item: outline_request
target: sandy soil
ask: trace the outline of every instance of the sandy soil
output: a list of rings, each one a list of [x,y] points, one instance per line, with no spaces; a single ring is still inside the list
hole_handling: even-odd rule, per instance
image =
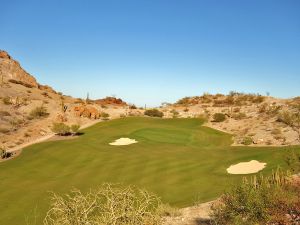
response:
[[[254,160],[252,160],[248,162],[243,162],[233,165],[230,166],[227,170],[228,173],[231,174],[249,174],[256,173],[264,169],[266,165],[266,163],[264,163]]]
[[[163,225],[203,225],[210,224],[211,218],[210,220],[211,207],[214,202],[215,201],[210,201],[212,202],[203,203],[195,206],[183,208],[179,210],[180,216],[174,217],[168,217],[164,218]]]
[[[138,142],[134,139],[126,138],[120,138],[111,143],[108,144],[116,146],[123,145],[128,145],[133,144]]]

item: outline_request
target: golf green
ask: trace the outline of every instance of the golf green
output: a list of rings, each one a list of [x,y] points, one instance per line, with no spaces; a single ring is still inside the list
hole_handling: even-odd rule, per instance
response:
[[[261,148],[255,147],[231,147],[231,135],[202,126],[202,121],[198,119],[170,119],[148,118],[124,118],[100,123],[83,130],[84,134],[74,139],[44,142],[27,147],[20,156],[12,160],[0,163],[0,224],[11,225],[17,225],[26,224],[26,220],[34,221],[36,216],[39,225],[49,205],[49,192],[65,193],[74,187],[86,191],[105,182],[120,183],[125,185],[130,184],[146,189],[157,194],[165,202],[175,206],[181,207],[193,204],[195,200],[204,202],[217,198],[230,184],[241,181],[241,175],[228,175],[226,169],[231,165],[242,161],[257,160],[268,163],[263,173],[269,173],[279,165],[284,167],[284,153],[288,147],[267,147]],[[108,144],[121,137],[135,138],[139,143],[125,146],[112,146]],[[296,151],[300,151],[300,147],[293,147]]]

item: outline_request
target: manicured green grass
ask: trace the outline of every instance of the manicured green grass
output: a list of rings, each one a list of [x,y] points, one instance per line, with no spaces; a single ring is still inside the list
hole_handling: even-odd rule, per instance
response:
[[[232,136],[215,130],[201,126],[202,122],[197,119],[171,119],[145,118],[125,118],[101,123],[84,130],[84,135],[72,140],[56,141],[51,141],[38,144],[26,148],[20,156],[13,160],[0,163],[0,224],[11,225],[25,224],[26,216],[32,220],[35,215],[39,218],[37,224],[41,224],[41,218],[43,218],[48,207],[49,199],[49,191],[64,193],[68,192],[73,186],[85,191],[96,187],[104,182],[109,182],[135,185],[153,192],[161,197],[163,201],[179,207],[187,206],[193,204],[196,199],[204,202],[218,197],[230,184],[240,181],[241,176],[226,174],[226,168],[233,164],[254,159],[268,163],[264,173],[269,173],[279,165],[284,166],[283,155],[287,148],[270,148],[230,147]],[[128,137],[136,139],[139,143],[126,146],[110,146],[109,143],[121,137]],[[299,151],[300,147],[293,147]]]

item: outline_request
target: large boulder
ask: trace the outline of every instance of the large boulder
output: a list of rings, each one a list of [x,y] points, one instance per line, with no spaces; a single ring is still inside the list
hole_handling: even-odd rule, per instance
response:
[[[97,119],[100,118],[100,113],[95,107],[91,106],[83,105],[79,105],[81,106],[76,106],[74,107],[75,115],[79,117],[85,117],[93,119]]]

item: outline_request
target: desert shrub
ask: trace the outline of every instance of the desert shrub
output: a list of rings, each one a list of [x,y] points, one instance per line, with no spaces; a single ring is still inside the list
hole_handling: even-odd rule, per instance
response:
[[[267,110],[268,105],[269,104],[265,103],[259,106],[259,113],[265,113]]]
[[[190,110],[187,108],[186,108],[182,111],[187,112]]]
[[[144,115],[146,115],[152,117],[163,117],[164,114],[162,114],[164,113],[156,109],[148,109],[150,110],[146,110],[144,113]]]
[[[12,104],[11,99],[10,97],[6,96],[7,97],[3,97],[2,101],[5,105],[9,105]]]
[[[226,120],[226,115],[222,113],[215,113],[213,116],[213,121],[216,122],[222,122]]]
[[[25,134],[24,132],[24,137],[30,137],[31,135],[30,134],[26,132]]]
[[[11,114],[9,112],[5,111],[0,111],[0,116],[3,116],[1,117],[6,116],[11,116]]]
[[[292,112],[286,111],[283,112],[278,115],[277,121],[280,122],[284,123],[289,126],[292,126],[294,124],[295,116]]]
[[[285,157],[285,161],[287,164],[290,170],[294,173],[299,173],[300,171],[300,153],[298,153],[292,150],[289,150],[286,155]]]
[[[108,119],[110,115],[109,114],[105,112],[101,112],[100,117],[105,120],[107,120]]]
[[[95,190],[91,190],[85,194],[78,190],[74,190],[64,196],[53,194],[51,200],[50,207],[44,220],[44,225],[65,225],[76,224],[80,225],[87,224],[100,224],[123,225],[137,225],[152,224],[150,225],[160,224],[159,207],[161,206],[161,202],[159,198],[143,190],[132,187],[122,187],[110,184],[104,184]]]
[[[290,181],[289,175],[278,170],[268,177],[261,176],[259,177],[254,176],[249,180],[245,178],[241,184],[236,185],[224,194],[222,196],[219,202],[213,206],[212,218],[216,224],[224,225],[239,224],[247,225],[262,224],[297,224],[296,222],[300,214],[300,201],[299,197],[300,191],[300,186],[295,187]]]
[[[177,118],[179,116],[179,112],[174,109],[173,109],[169,112],[173,114],[173,118]]]
[[[40,106],[35,108],[30,112],[29,117],[31,119],[42,118],[47,116],[50,114],[46,111],[48,110],[43,106]]]
[[[53,123],[51,130],[56,134],[59,135],[68,135],[70,132],[70,127],[67,125],[63,123]]]
[[[300,107],[294,111],[285,111],[279,114],[278,118],[277,119],[278,122],[281,122],[287,125],[293,129],[293,130],[297,132],[298,136],[298,140],[300,140]]]
[[[80,125],[78,124],[73,124],[73,126],[72,124],[70,128],[73,133],[73,134],[77,134],[80,128]]]
[[[282,108],[282,106],[274,105],[272,105],[268,107],[267,106],[266,113],[271,116],[275,116],[279,114],[279,112]]]
[[[252,103],[260,103],[264,102],[265,98],[264,96],[258,95],[253,98],[252,99]]]
[[[182,105],[186,105],[189,104],[190,98],[191,97],[185,97],[181,99],[176,102],[176,104]]]
[[[253,143],[253,139],[251,137],[247,136],[248,137],[244,137],[241,142],[241,144],[246,145],[251,145]]]
[[[129,106],[129,109],[137,109],[137,107],[133,104]]]

